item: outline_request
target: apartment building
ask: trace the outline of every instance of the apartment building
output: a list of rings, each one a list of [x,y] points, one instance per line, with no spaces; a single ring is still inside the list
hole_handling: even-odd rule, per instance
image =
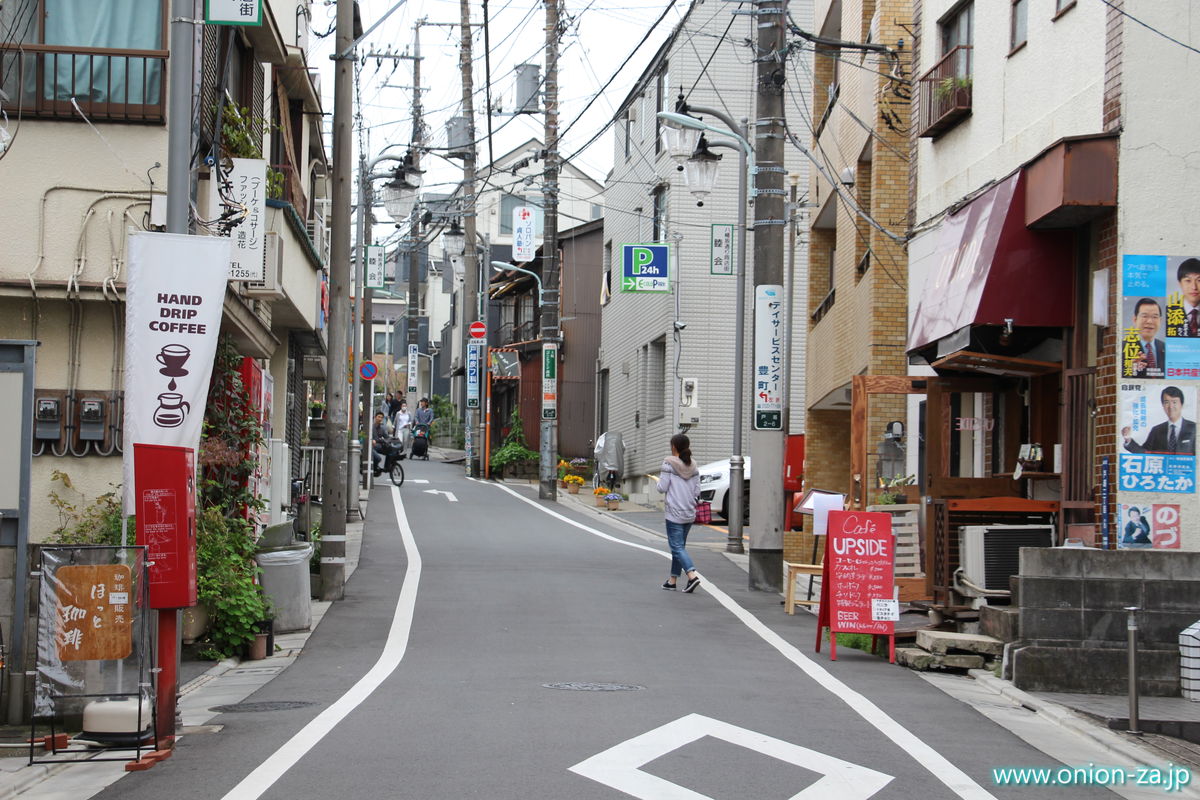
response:
[[[756,92],[753,16],[734,15],[729,4],[693,2],[617,110],[614,129],[614,166],[606,180],[602,325],[598,372],[598,432],[619,432],[625,445],[626,492],[646,492],[645,473],[656,470],[669,450],[669,436],[682,429],[691,437],[693,453],[701,464],[730,457],[734,435],[734,390],[736,370],[744,370],[748,388],[753,336],[748,322],[743,352],[735,351],[736,269],[747,269],[746,321],[753,319],[753,241],[746,242],[746,265],[736,265],[739,208],[747,199],[740,194],[737,151],[719,148],[711,154],[721,157],[716,187],[701,201],[688,190],[682,166],[668,156],[657,112],[674,110],[681,95],[687,105],[718,109],[736,123],[747,119],[753,146]],[[621,263],[628,245],[665,244],[670,252],[670,292],[624,291]],[[803,51],[788,54],[783,89],[789,126],[798,126],[810,104],[812,53]],[[796,326],[791,346],[790,434],[805,431],[805,326]],[[791,281],[790,309],[799,311],[808,305],[806,237],[792,237],[780,257],[798,266]],[[797,147],[788,145],[784,167],[800,190],[797,205],[803,202],[810,164]],[[790,4],[790,18],[802,27],[811,24],[811,4],[798,2]],[[694,110],[691,114],[722,128],[721,121]],[[745,413],[742,440],[748,444],[751,419]]]

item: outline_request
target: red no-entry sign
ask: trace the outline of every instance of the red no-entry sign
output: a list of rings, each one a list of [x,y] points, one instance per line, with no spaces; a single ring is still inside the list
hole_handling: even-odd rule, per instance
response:
[[[470,324],[468,329],[471,338],[478,339],[486,338],[486,324],[481,321],[475,321]]]

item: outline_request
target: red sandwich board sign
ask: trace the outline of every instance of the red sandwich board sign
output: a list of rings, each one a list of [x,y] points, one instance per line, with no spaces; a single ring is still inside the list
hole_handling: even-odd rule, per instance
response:
[[[891,514],[854,511],[829,511],[816,644],[816,652],[820,651],[823,629],[830,629],[830,658],[836,661],[836,633],[855,633],[889,637],[889,661],[895,661],[894,621],[898,615],[895,601],[894,576],[895,539],[891,530]]]
[[[486,324],[481,321],[474,321],[469,325],[468,329],[471,339],[481,339],[486,337]]]

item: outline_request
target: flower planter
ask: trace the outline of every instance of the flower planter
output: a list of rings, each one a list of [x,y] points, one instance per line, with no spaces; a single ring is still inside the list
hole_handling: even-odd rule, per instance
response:
[[[598,496],[595,500],[596,507],[603,508],[607,506],[607,502],[602,496]]]
[[[257,633],[253,642],[247,645],[247,660],[264,660],[267,656],[267,646],[268,634],[264,633]]]
[[[578,484],[567,484],[566,486],[568,493],[574,495],[579,493],[579,488],[580,488]]]
[[[184,644],[190,644],[201,638],[208,628],[209,620],[209,614],[207,608],[201,604],[196,606],[183,609],[182,616],[182,640]]]
[[[619,510],[620,506],[620,501],[606,501],[607,509],[611,511],[615,511]]]

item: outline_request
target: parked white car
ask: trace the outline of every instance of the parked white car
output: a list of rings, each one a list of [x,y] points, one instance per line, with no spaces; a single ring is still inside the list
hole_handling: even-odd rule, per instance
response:
[[[730,462],[728,458],[699,466],[700,478],[701,500],[709,501],[714,511],[727,521],[729,517],[728,510],[728,498]],[[745,504],[743,518],[748,517],[749,507],[749,484],[751,473],[751,459],[746,455],[744,470]]]

